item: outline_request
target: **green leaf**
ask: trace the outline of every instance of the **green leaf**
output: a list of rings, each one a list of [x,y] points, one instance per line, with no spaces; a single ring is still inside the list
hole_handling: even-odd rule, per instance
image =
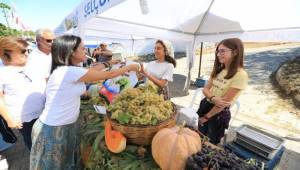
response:
[[[151,124],[154,125],[156,125],[158,122],[158,120],[154,118],[154,119],[151,120]]]
[[[130,120],[131,117],[133,117],[129,114],[119,114],[117,118],[115,119],[117,119],[119,123],[124,124],[128,124]]]
[[[129,164],[123,168],[121,169],[126,170],[136,170],[140,165],[141,167],[141,161],[137,160]]]
[[[90,129],[92,130],[88,130],[83,133],[82,136],[86,136],[96,133],[101,133],[101,130],[99,129]]]
[[[101,134],[98,134],[94,142],[93,147],[93,152],[95,152],[99,149],[98,148],[101,138]]]

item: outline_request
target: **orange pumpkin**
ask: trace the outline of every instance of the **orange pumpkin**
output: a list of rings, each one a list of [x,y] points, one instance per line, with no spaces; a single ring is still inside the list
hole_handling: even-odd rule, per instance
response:
[[[109,120],[107,120],[105,126],[105,142],[107,146],[108,150],[114,153],[119,153],[126,149],[126,139],[122,133],[118,131],[112,129],[112,128],[111,124]]]
[[[195,132],[187,128],[176,126],[174,127],[161,129],[154,137],[152,141],[152,155],[157,164],[159,165],[162,170],[183,170],[185,167],[186,161],[189,156],[201,150],[201,139],[199,135]]]

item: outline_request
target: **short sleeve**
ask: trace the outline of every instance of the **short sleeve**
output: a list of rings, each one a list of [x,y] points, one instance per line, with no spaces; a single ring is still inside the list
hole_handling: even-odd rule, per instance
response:
[[[161,79],[162,79],[172,82],[173,80],[174,66],[172,64],[168,64],[167,67],[167,69],[163,75]]]
[[[88,71],[87,69],[80,67],[70,66],[72,67],[68,67],[67,75],[69,80],[69,81],[73,82],[77,82],[81,77],[85,75]]]
[[[0,77],[0,91],[3,91],[4,87],[4,83],[2,79]]]
[[[4,89],[4,84],[3,75],[1,73],[3,73],[3,70],[0,68],[0,91],[3,91]]]
[[[235,74],[237,75],[234,75],[232,83],[231,83],[230,87],[239,89],[244,90],[248,84],[248,75],[246,71],[242,70],[239,71]]]

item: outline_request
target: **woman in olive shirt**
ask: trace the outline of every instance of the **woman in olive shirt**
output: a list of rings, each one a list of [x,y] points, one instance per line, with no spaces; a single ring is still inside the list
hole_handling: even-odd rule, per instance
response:
[[[226,39],[221,41],[217,46],[215,54],[215,61],[212,73],[208,82],[203,91],[205,98],[201,101],[200,106],[197,112],[199,116],[199,120],[198,125],[199,129],[203,134],[208,136],[213,144],[218,144],[223,136],[226,128],[228,128],[230,119],[230,105],[237,99],[243,89],[244,90],[246,88],[248,81],[248,76],[246,72],[243,67],[244,49],[243,44],[240,39],[234,38]]]

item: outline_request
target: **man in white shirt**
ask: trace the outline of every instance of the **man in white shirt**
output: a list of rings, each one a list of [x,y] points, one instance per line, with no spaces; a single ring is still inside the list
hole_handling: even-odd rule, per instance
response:
[[[43,74],[47,80],[50,74],[52,61],[51,53],[51,49],[52,43],[55,37],[54,33],[51,30],[47,29],[40,29],[36,31],[36,38],[37,48],[32,51],[28,58],[27,68],[32,69],[33,69],[37,72]]]

